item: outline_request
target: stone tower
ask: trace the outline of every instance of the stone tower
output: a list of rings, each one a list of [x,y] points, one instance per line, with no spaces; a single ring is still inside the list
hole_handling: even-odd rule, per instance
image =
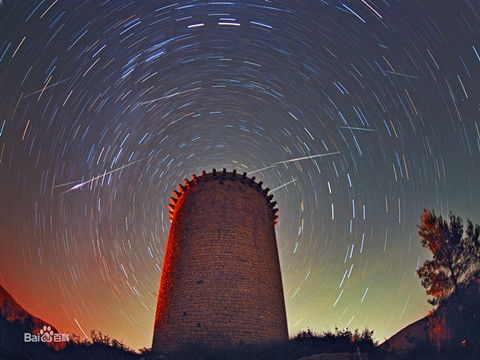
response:
[[[268,195],[269,188],[262,189],[262,182],[255,182],[255,178],[226,171],[218,172],[214,169],[212,173],[205,173],[185,181],[171,199],[170,210],[171,226],[163,264],[155,321],[153,341],[153,351],[166,352],[180,348],[185,344],[202,342],[215,346],[243,343],[260,343],[287,340],[288,334],[284,298],[274,226],[278,217],[272,195]]]

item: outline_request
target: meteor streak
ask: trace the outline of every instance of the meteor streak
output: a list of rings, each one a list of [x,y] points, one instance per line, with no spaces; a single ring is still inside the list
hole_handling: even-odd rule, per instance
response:
[[[298,180],[298,178],[296,178],[282,185],[275,188],[276,189],[271,190],[272,192],[280,189],[292,183],[292,182],[296,182],[294,181]]]
[[[141,159],[137,160],[127,164],[120,167],[104,173],[100,175],[94,177],[86,181],[78,183],[67,190],[62,193],[65,193],[78,189],[80,188],[87,184],[92,183],[98,179],[99,179],[106,176],[130,166],[134,165],[134,164],[144,160],[145,159]],[[74,181],[72,182],[64,183],[62,184],[54,185],[53,188],[57,188],[70,185],[79,181]]]
[[[346,129],[354,130],[367,131],[374,132],[378,132],[378,130],[374,129],[367,128],[355,127],[344,126],[340,126],[339,128]]]
[[[251,172],[249,172],[249,175],[262,171],[268,169],[275,167],[277,165],[272,165],[259,169],[255,170]]]
[[[283,161],[275,162],[271,165],[266,167],[249,172],[249,175],[268,169],[272,168],[278,165],[286,163],[299,161],[309,159],[328,156],[333,155],[340,154],[340,152],[336,151],[338,152],[334,152],[319,154],[307,156]]]
[[[22,96],[22,98],[24,98],[40,93],[45,90],[56,86],[62,83],[72,79],[75,77],[73,76],[56,82],[46,86],[41,89],[36,91]]]
[[[340,152],[331,152],[329,153],[319,154],[302,157],[288,160],[272,163],[275,165],[283,164],[286,163],[299,161],[309,159],[328,156],[333,155],[340,154]]]
[[[403,73],[396,72],[390,71],[385,70],[384,72],[388,74],[395,75],[408,78],[419,79],[419,77],[417,76],[412,75]]]
[[[163,96],[161,97],[146,101],[140,103],[139,105],[144,105],[148,104],[162,100],[168,99],[176,96],[185,94],[199,90],[203,89],[200,87],[198,87],[196,88],[183,91],[178,91],[172,94]]]

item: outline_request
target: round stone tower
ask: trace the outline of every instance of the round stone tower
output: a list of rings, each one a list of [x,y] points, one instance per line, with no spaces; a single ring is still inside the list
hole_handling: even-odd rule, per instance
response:
[[[273,195],[268,195],[269,188],[262,189],[262,182],[255,182],[255,178],[226,171],[218,172],[214,169],[212,173],[205,173],[185,181],[171,199],[170,210],[171,226],[163,264],[155,321],[153,341],[153,350],[157,352],[169,352],[190,343],[205,343],[215,346],[226,346],[241,343],[263,343],[288,339],[286,315],[281,275],[274,226],[278,218]]]

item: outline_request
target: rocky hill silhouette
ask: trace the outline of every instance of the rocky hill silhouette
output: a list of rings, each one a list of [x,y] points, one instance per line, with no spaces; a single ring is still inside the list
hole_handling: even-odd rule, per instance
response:
[[[49,326],[53,331],[58,333],[57,329],[50,324],[26,311],[23,307],[19,305],[11,295],[0,285],[0,313],[8,322],[18,321],[25,324],[29,323],[33,324],[33,328],[29,330],[33,333],[37,333],[45,326]]]
[[[398,353],[407,353],[422,344],[429,344],[433,349],[449,348],[453,351],[465,350],[469,353],[479,354],[480,350],[479,340],[480,332],[480,320],[479,316],[480,302],[480,277],[477,275],[475,280],[461,287],[450,297],[441,302],[438,307],[427,316],[407,326],[395,334],[382,344],[380,348],[386,351]]]
[[[37,335],[48,332],[47,337],[51,333],[58,333],[58,331],[54,326],[39,318],[31,314],[20,305],[16,301],[4,287],[0,285],[0,354],[5,355],[16,351],[16,349],[24,348],[28,348],[28,352],[32,351],[34,353],[49,351],[48,347],[57,350],[65,348],[66,342],[49,342],[33,343],[29,344],[24,341],[24,333]]]

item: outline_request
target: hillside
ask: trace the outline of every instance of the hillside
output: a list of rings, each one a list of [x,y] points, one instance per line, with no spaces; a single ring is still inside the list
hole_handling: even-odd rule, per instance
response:
[[[50,327],[50,331],[56,333],[60,333],[55,327],[41,319],[31,314],[15,301],[15,300],[0,284],[0,314],[3,319],[2,325],[5,321],[14,324],[18,327],[21,327],[25,333],[38,334],[45,327]],[[64,348],[66,344],[63,342],[46,342],[44,343],[52,347],[57,350]],[[7,346],[6,342],[9,337],[4,335],[0,339],[0,346]],[[1,333],[5,329],[0,329]]]

